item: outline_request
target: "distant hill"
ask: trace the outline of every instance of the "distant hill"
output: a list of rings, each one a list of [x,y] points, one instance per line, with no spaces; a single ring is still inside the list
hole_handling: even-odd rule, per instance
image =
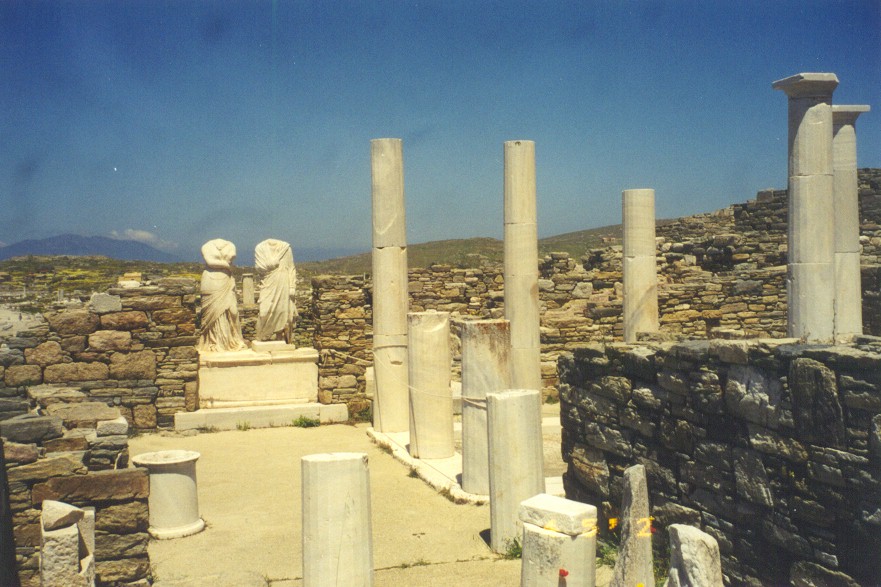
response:
[[[89,237],[67,234],[42,239],[30,239],[0,247],[0,260],[29,255],[48,256],[58,255],[75,256],[102,256],[122,260],[135,260],[168,263],[174,263],[182,261],[177,257],[140,242],[129,240],[121,240],[98,236]]]
[[[502,263],[504,251],[503,241],[497,239],[484,237],[437,241],[408,245],[408,266],[413,267],[427,267],[433,264],[443,264],[466,268],[480,267],[481,262]],[[619,242],[622,235],[622,228],[620,224],[589,229],[545,238],[539,240],[539,254],[543,256],[553,252],[566,252],[578,259],[592,249]],[[358,274],[371,272],[371,252],[365,252],[360,254],[317,262],[297,264],[310,274]]]

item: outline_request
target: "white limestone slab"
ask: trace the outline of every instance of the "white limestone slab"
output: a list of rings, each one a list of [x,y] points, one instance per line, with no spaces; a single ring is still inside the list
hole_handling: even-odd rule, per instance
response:
[[[594,587],[596,579],[596,532],[572,536],[548,530],[529,523],[524,523],[522,540],[521,575],[520,587]]]
[[[344,422],[348,420],[348,413],[346,404],[321,404],[313,402],[300,404],[256,407],[221,408],[191,412],[179,412],[175,414],[175,431],[194,430],[234,430],[245,427],[252,428],[261,428],[290,426],[300,417],[318,419],[322,424]]]
[[[85,514],[84,510],[75,506],[65,503],[53,500],[44,500],[41,507],[42,509],[40,518],[43,530],[50,531],[69,526],[75,524],[81,520]]]
[[[575,536],[589,532],[597,532],[597,510],[595,506],[555,496],[545,493],[541,493],[521,502],[518,515],[522,522],[532,524],[550,531]]]

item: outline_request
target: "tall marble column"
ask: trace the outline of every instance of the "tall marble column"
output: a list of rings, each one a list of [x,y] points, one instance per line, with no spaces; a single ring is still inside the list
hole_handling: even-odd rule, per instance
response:
[[[489,494],[489,469],[487,419],[487,394],[511,388],[511,362],[510,323],[506,320],[476,320],[463,322],[461,326],[462,384],[462,456],[463,462],[462,489],[469,493],[485,495]]]
[[[815,342],[832,340],[834,333],[834,304],[835,292],[834,255],[835,247],[832,139],[832,93],[839,83],[834,73],[801,73],[772,83],[772,88],[784,91],[788,97],[789,170],[788,193],[788,262],[787,291],[789,336]]]
[[[832,105],[833,131],[832,149],[833,153],[834,208],[835,212],[835,235],[834,270],[835,278],[834,327],[836,340],[842,340],[862,333],[862,293],[860,267],[860,226],[855,123],[858,116],[870,110],[869,105]]]
[[[453,416],[453,403],[451,385],[451,356],[449,344],[449,312],[428,311],[424,312],[412,312],[408,314],[409,329],[408,334],[409,351],[408,356],[410,380],[410,455],[422,459],[435,459],[452,457],[454,453]]]
[[[512,369],[512,388],[542,390],[541,374],[538,281],[538,255],[536,209],[535,141],[518,140],[504,142],[504,293],[505,317],[511,323]]]
[[[624,287],[623,316],[624,342],[636,342],[638,332],[659,332],[655,230],[655,194],[653,189],[631,189],[622,191],[623,240],[623,283]]]
[[[376,391],[373,404],[373,427],[380,432],[406,432],[409,425],[408,356],[407,341],[408,280],[402,146],[401,139],[373,139],[371,143],[373,246],[372,252],[373,284],[373,343]]]

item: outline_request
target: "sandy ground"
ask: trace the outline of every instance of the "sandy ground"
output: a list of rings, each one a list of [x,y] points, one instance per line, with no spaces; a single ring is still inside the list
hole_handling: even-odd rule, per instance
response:
[[[191,436],[150,434],[130,440],[130,454],[169,449],[195,450],[202,454],[197,466],[200,509],[208,528],[200,534],[175,540],[151,541],[149,550],[158,587],[206,586],[219,587],[292,587],[302,584],[300,457],[311,453],[347,451],[367,453],[370,466],[375,586],[507,586],[519,584],[520,560],[505,560],[491,552],[483,538],[489,529],[489,506],[455,505],[418,479],[409,476],[409,470],[369,441],[365,426],[333,425],[310,429],[282,428],[207,433]],[[598,570],[598,585],[607,585],[612,571],[604,567]]]

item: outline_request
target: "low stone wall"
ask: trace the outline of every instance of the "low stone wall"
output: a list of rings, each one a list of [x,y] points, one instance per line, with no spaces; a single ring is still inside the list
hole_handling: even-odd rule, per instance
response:
[[[172,426],[174,412],[197,408],[197,380],[198,358],[194,345],[197,340],[196,329],[197,283],[191,279],[168,278],[151,285],[134,288],[113,288],[102,294],[97,294],[83,307],[46,313],[46,325],[4,341],[7,348],[0,350],[0,373],[4,386],[0,391],[0,395],[26,400],[29,388],[45,385],[73,390],[83,395],[76,397],[116,406],[134,428],[145,430]],[[48,403],[66,400],[63,393],[55,394],[44,391]]]
[[[587,346],[559,358],[563,456],[569,466],[564,478],[568,497],[598,505],[603,521],[616,516],[621,497],[623,470],[636,463],[646,466],[655,526],[662,528],[676,522],[697,526],[718,539],[725,573],[733,584],[881,584],[881,395],[881,338],[864,337],[859,344],[844,346],[798,345],[796,340],[719,340],[631,345],[618,344]],[[659,542],[667,532],[656,532]]]
[[[40,517],[43,499],[51,499],[79,506],[91,506],[96,508],[96,542],[95,549],[97,584],[101,586],[122,586],[151,578],[147,544],[149,479],[145,469],[128,468],[128,446],[127,425],[110,421],[119,417],[119,411],[100,403],[80,402],[68,404],[55,404],[51,415],[14,417],[0,422],[0,433],[4,438],[4,457],[7,473],[19,578],[23,587],[39,587]]]

